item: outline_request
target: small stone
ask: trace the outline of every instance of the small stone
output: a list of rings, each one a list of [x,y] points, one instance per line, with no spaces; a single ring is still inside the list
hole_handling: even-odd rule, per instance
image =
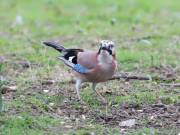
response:
[[[43,90],[44,93],[48,93],[50,91],[48,90]]]
[[[150,116],[149,119],[152,120],[154,119],[154,116]]]
[[[15,86],[9,86],[9,90],[10,88],[13,92],[14,91],[18,88]]]
[[[65,128],[72,128],[74,126],[68,125],[66,125]]]
[[[143,39],[142,41],[141,39],[141,42],[148,45],[152,45],[152,43],[148,40]]]
[[[130,83],[126,81],[125,84],[127,85],[131,84]]]
[[[141,112],[140,113],[144,111],[142,110],[137,110],[137,112]]]
[[[91,134],[89,135],[95,135],[95,132],[91,132]]]
[[[119,123],[119,126],[122,127],[131,127],[135,125],[136,124],[136,120],[134,119],[128,119],[130,120],[123,121]]]
[[[121,131],[119,132],[123,133],[127,130],[124,128],[123,128],[119,130]]]
[[[22,25],[23,23],[23,21],[22,16],[18,15],[17,14],[15,21],[16,24],[18,25]]]
[[[82,119],[85,120],[86,118],[86,116],[84,115],[82,115]]]
[[[60,124],[65,124],[65,122],[63,121],[61,121]]]
[[[50,106],[54,106],[54,103],[50,102],[52,103],[49,103]]]

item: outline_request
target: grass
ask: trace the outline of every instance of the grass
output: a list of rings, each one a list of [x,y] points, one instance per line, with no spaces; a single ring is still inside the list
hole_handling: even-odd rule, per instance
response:
[[[0,133],[5,134],[37,134],[42,134],[47,133],[49,132],[45,129],[48,128],[50,126],[55,126],[59,121],[58,122],[49,117],[43,116],[38,117],[34,116],[30,116],[30,115],[26,113],[22,113],[21,116],[17,116],[5,117],[1,118],[0,122],[4,125],[3,126],[4,130]],[[3,122],[6,121],[5,123]]]
[[[179,69],[180,39],[179,35],[180,31],[180,22],[179,10],[180,0],[159,0],[158,2],[154,0],[123,0],[119,1],[97,0],[76,0],[72,1],[62,0],[37,0],[26,1],[20,0],[1,0],[0,9],[0,18],[1,22],[0,29],[0,85],[16,85],[18,89],[14,92],[8,92],[2,95],[3,103],[1,106],[8,108],[1,112],[0,123],[0,133],[4,135],[28,134],[32,135],[43,134],[106,134],[118,134],[122,133],[131,134],[149,134],[152,132],[155,134],[164,134],[168,133],[175,134],[179,132],[177,125],[172,125],[170,128],[166,127],[153,128],[149,126],[141,126],[134,128],[125,128],[125,130],[116,124],[111,124],[100,122],[95,118],[101,115],[113,115],[113,106],[118,110],[124,105],[130,105],[135,104],[143,108],[143,106],[150,106],[160,101],[167,106],[176,106],[180,100],[178,88],[170,88],[161,86],[159,82],[145,81],[130,81],[129,83],[122,81],[113,81],[106,83],[99,84],[97,89],[109,100],[108,110],[97,100],[97,96],[94,94],[89,85],[83,85],[81,96],[86,105],[83,105],[77,102],[73,84],[69,83],[70,80],[68,68],[55,59],[59,54],[55,51],[42,45],[40,41],[47,40],[54,40],[58,41],[66,47],[81,48],[96,50],[98,47],[97,42],[101,39],[110,39],[116,42],[118,67],[118,72],[127,72],[148,75],[152,75],[165,76],[173,70],[177,79],[174,83],[179,82],[180,71]],[[54,79],[56,83],[49,85],[43,85],[42,82],[47,79]],[[138,121],[145,121],[144,117],[140,117]],[[86,115],[87,119],[81,119],[82,115]],[[30,67],[24,67],[24,64],[30,64]],[[42,92],[49,89],[48,93]],[[119,122],[125,119],[118,119]],[[53,107],[50,103],[54,103]]]

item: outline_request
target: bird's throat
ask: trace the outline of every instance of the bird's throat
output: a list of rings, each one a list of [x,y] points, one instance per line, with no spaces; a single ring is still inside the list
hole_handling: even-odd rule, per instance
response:
[[[111,63],[113,60],[112,54],[111,56],[107,51],[103,50],[105,51],[101,51],[101,52],[98,56],[98,60],[101,64],[105,65],[103,64]]]

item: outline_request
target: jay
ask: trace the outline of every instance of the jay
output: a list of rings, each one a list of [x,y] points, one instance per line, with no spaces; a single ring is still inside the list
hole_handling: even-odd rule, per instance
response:
[[[47,41],[46,41],[42,43],[53,48],[63,54],[62,56],[58,57],[61,61],[62,61],[73,70],[73,72],[74,78],[76,82],[75,86],[78,98],[80,101],[80,92],[79,94],[80,87],[83,82],[91,82],[93,91],[95,91],[97,95],[99,95],[103,102],[107,103],[105,98],[95,89],[97,84],[98,83],[105,82],[109,80],[114,74],[117,64],[115,57],[115,46],[114,42],[109,40],[102,40],[99,47],[98,51],[86,51],[82,49],[67,49],[55,42]]]

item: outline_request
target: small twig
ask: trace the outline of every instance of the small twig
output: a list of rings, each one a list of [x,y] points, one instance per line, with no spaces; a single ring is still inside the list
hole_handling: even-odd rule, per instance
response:
[[[180,83],[169,84],[167,83],[162,83],[159,85],[163,86],[174,87],[180,87]]]

